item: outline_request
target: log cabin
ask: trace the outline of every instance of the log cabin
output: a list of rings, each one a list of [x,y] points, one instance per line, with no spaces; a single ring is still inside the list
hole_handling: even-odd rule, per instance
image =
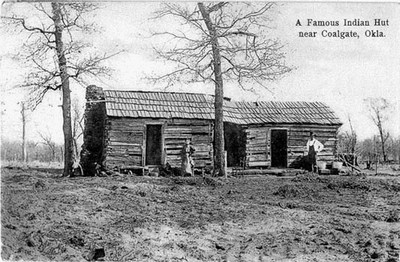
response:
[[[167,163],[178,168],[181,162],[181,149],[186,139],[190,139],[196,151],[193,156],[196,169],[212,166],[213,152],[213,133],[214,111],[213,96],[204,94],[168,92],[132,91],[105,90],[96,86],[88,86],[86,96],[84,142],[81,158],[81,164],[85,170],[93,170],[94,166],[101,166],[106,169],[162,166]],[[325,161],[333,161],[335,156],[338,129],[341,125],[340,120],[328,106],[319,102],[274,102],[270,101],[246,102],[237,102],[224,98],[224,131],[227,166],[239,166],[244,160],[247,166],[257,168],[273,167],[295,167],[305,154],[305,146],[311,130],[325,146],[319,157]]]

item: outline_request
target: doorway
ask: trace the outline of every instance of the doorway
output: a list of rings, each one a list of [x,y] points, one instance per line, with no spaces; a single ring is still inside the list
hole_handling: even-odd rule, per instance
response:
[[[227,167],[237,167],[241,165],[241,161],[245,158],[246,154],[246,134],[241,126],[231,123],[224,122],[224,133],[225,149],[227,153]]]
[[[146,165],[161,165],[162,155],[162,125],[147,125],[146,128],[146,157],[145,161]]]
[[[281,167],[286,168],[287,166],[287,130],[271,130],[271,167]]]

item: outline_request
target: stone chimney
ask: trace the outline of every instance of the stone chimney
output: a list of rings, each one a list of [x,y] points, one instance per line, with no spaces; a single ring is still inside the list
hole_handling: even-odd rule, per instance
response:
[[[81,154],[81,165],[85,176],[91,176],[95,175],[103,165],[104,158],[105,136],[106,112],[104,92],[102,88],[94,85],[89,85],[86,90],[86,103],[84,119],[84,123],[83,142]]]
[[[86,97],[87,102],[95,102],[100,100],[104,100],[104,93],[103,88],[93,85],[91,85],[86,88],[86,94],[85,99]]]

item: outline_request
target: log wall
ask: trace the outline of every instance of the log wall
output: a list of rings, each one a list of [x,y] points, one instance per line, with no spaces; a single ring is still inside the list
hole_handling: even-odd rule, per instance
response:
[[[212,164],[213,153],[212,151],[213,129],[211,121],[201,120],[175,120],[166,124],[164,130],[164,145],[165,163],[169,163],[171,166],[180,167],[181,163],[181,151],[187,138],[191,139],[193,145],[196,151],[194,152],[193,159],[196,167],[204,167]]]
[[[144,148],[143,143],[145,135],[145,121],[141,119],[108,117],[106,128],[105,164],[108,169],[111,169],[116,167],[139,166],[143,166],[143,150]]]
[[[193,145],[196,150],[193,157],[195,163],[195,167],[199,168],[212,165],[213,153],[213,128],[212,121],[200,120],[168,119],[121,118],[109,117],[105,129],[105,166],[108,168],[135,166],[140,167],[146,165],[145,161],[146,147],[146,125],[153,124],[158,124],[162,125],[162,164],[168,163],[174,167],[180,167],[181,163],[181,150],[187,138],[191,139]],[[265,167],[271,165],[271,149],[270,133],[272,129],[286,129],[288,133],[288,157],[287,161],[289,167],[294,167],[301,158],[306,155],[307,150],[306,145],[310,131],[316,132],[318,141],[324,144],[324,150],[319,153],[319,160],[324,161],[333,161],[336,153],[337,134],[338,126],[298,125],[252,125],[245,128],[246,136],[246,155],[249,167]]]
[[[211,165],[212,156],[212,125],[211,121],[196,120],[170,119],[121,118],[109,117],[106,128],[106,159],[105,163],[107,168],[135,166],[145,166],[146,142],[146,125],[153,124],[158,124],[162,125],[162,161],[164,164],[168,162],[172,167],[180,167],[181,163],[181,150],[187,138],[191,139],[193,145],[196,150],[193,156],[195,167],[203,167],[207,165]]]
[[[318,159],[322,161],[333,161],[336,153],[337,133],[339,126],[298,125],[268,125],[260,126],[248,126],[246,129],[246,155],[249,167],[254,167],[271,166],[271,146],[270,133],[272,129],[286,129],[288,136],[288,146],[287,150],[288,156],[288,167],[292,167],[296,166],[303,156],[307,154],[306,143],[309,138],[310,130],[317,134],[317,139],[324,145],[324,149],[318,155]]]

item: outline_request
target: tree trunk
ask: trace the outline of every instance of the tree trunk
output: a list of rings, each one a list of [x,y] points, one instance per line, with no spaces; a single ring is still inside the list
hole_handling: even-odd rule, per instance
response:
[[[379,114],[381,113],[377,112],[377,121],[376,123],[379,131],[381,143],[381,148],[383,157],[383,161],[386,162],[387,158],[386,160],[385,143],[384,132],[383,130],[381,118]]]
[[[56,150],[56,145],[54,144],[55,145],[51,147],[51,162],[55,162],[56,158],[55,160]]]
[[[63,176],[68,176],[72,173],[73,159],[73,152],[71,118],[71,102],[69,82],[69,76],[67,70],[67,63],[66,58],[64,53],[62,37],[63,29],[63,25],[61,19],[61,12],[59,3],[52,2],[53,15],[53,19],[55,27],[55,37],[59,68],[60,72],[61,80],[62,100],[63,122],[64,144],[64,165]]]
[[[63,146],[60,146],[60,162],[63,162],[64,160],[63,155],[64,157],[64,153]]]
[[[381,143],[381,148],[383,157],[383,161],[386,162],[387,160],[387,158],[385,150],[385,140],[383,131],[381,125],[379,128]]]
[[[25,105],[22,101],[21,106],[22,124],[23,124],[22,129],[22,153],[22,159],[23,163],[26,163],[27,161],[27,157],[26,140],[26,112]]]
[[[73,146],[73,160],[79,159],[78,158],[78,149],[77,145],[76,130],[76,120],[75,115],[72,120],[73,121],[72,125],[73,127],[72,132],[73,142],[72,140]]]
[[[79,158],[79,152],[77,142],[77,140],[74,135],[73,145],[74,149],[74,160],[78,160]]]
[[[223,83],[221,65],[220,47],[219,46],[217,33],[214,25],[211,21],[209,11],[204,7],[203,3],[198,3],[198,6],[206,25],[211,37],[211,41],[213,54],[213,58],[215,89],[215,100],[214,104],[215,108],[214,140],[214,175],[225,176],[225,168],[224,145],[224,139],[223,116]]]

